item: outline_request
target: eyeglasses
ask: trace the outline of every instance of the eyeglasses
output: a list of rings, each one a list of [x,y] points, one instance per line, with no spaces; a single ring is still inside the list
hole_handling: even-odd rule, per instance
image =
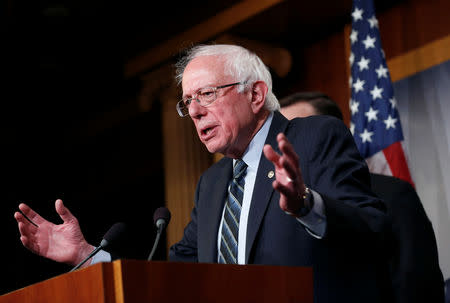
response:
[[[189,98],[185,98],[181,100],[177,103],[176,107],[178,114],[182,117],[189,115],[189,106],[194,99],[199,105],[205,107],[213,103],[217,98],[216,90],[237,85],[244,85],[248,82],[246,81],[243,82],[238,82],[224,85],[215,87],[208,87],[202,88],[197,91]]]

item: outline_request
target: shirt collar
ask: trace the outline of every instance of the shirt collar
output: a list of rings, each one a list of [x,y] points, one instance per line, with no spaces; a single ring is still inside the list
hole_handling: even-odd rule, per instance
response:
[[[243,155],[242,159],[247,165],[251,169],[255,171],[257,170],[262,152],[270,127],[273,117],[274,113],[270,111],[270,113],[263,125],[253,138],[250,143]],[[234,160],[233,163],[234,164],[236,160]]]

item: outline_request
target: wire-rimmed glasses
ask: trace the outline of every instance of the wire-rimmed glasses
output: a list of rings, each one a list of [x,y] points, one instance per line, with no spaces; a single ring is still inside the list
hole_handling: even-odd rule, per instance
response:
[[[213,87],[205,87],[198,90],[189,98],[182,99],[177,103],[176,107],[178,114],[182,117],[189,115],[189,106],[194,99],[201,106],[205,107],[213,103],[217,98],[217,90],[220,89],[237,85],[242,85],[246,84],[246,80],[242,82],[237,82],[229,84]]]

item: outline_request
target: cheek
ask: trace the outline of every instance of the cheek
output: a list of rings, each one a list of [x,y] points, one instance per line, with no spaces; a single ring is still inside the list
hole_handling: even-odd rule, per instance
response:
[[[220,119],[221,123],[220,123],[223,133],[224,136],[230,138],[228,137],[232,137],[236,136],[239,130],[239,118],[237,114],[238,113],[233,113],[229,112],[231,113],[222,113],[222,114],[219,119]]]
[[[249,104],[244,103],[246,100],[239,100],[231,106],[224,104],[213,113],[215,117],[220,123],[221,137],[230,142],[236,140],[239,136],[240,130],[248,126],[249,120],[253,115],[250,108]]]

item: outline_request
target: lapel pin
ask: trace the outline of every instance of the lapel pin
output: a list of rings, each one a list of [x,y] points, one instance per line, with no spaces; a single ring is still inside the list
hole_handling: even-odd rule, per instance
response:
[[[267,178],[273,178],[274,174],[275,175],[274,171],[269,171],[267,176],[269,177]]]

